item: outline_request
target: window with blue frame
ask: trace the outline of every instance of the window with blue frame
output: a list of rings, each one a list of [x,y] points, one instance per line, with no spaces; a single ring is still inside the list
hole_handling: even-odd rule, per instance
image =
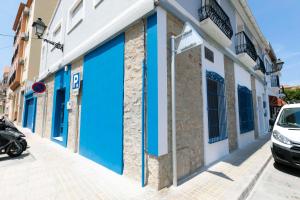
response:
[[[228,138],[227,133],[227,128],[226,109],[225,86],[224,82],[224,78],[214,72],[208,71],[206,72],[207,86],[207,99],[208,119],[209,139],[209,143],[214,143]]]
[[[244,86],[238,85],[238,93],[239,113],[240,131],[241,135],[242,133],[246,133],[250,131],[254,130],[254,119],[253,108],[252,91],[248,89],[248,88]]]

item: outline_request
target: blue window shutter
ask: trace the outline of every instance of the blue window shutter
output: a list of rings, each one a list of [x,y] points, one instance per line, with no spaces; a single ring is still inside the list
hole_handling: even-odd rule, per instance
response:
[[[252,92],[247,87],[238,85],[238,94],[239,112],[240,132],[241,134],[244,133],[254,130],[254,120],[253,107]]]
[[[226,108],[225,87],[224,82],[224,78],[214,72],[208,71],[206,72],[207,86],[207,103],[208,117],[209,139],[208,143],[214,143],[228,138],[227,133],[227,129]]]

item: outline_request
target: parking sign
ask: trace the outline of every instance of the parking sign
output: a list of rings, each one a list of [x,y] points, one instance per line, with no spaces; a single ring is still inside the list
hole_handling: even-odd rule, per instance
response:
[[[73,73],[72,80],[72,90],[75,92],[79,91],[80,87],[80,73],[75,73],[74,75]]]

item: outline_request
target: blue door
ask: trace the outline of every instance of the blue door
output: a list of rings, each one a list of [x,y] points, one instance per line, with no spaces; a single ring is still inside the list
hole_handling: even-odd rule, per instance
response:
[[[80,154],[94,161],[99,163],[116,172],[122,175],[123,169],[123,96],[124,62],[124,33],[115,38],[98,48],[84,57],[83,81],[82,100],[81,122],[80,143]]]
[[[27,112],[26,121],[26,127],[32,129],[33,125],[34,117],[34,100],[35,99],[31,98],[26,101],[27,106],[27,110],[26,114]]]
[[[36,97],[33,96],[33,92],[31,91],[26,94],[25,93],[24,104],[23,117],[22,126],[28,128],[33,132],[35,131],[35,124],[36,106],[37,101]]]
[[[54,90],[53,102],[52,119],[52,123],[51,136],[52,140],[66,147],[67,146],[68,128],[68,111],[66,107],[66,105],[70,98],[70,86],[71,66],[66,66],[66,67],[60,70],[55,74]]]
[[[55,126],[54,137],[58,138],[63,136],[64,130],[64,125],[65,107],[65,89],[59,89],[58,91],[57,89],[56,99],[56,115],[57,115],[55,123],[57,124]]]

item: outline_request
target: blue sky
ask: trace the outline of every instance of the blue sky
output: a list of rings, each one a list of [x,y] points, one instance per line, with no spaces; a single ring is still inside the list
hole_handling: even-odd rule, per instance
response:
[[[0,7],[0,34],[3,34],[14,35],[12,28],[13,24],[19,5],[20,1],[18,0],[8,0],[1,6]],[[4,37],[0,35],[0,66],[1,70],[0,75],[2,74],[2,67],[5,66],[10,65],[13,52],[13,37]]]
[[[266,37],[271,43],[278,57],[286,62],[282,71],[282,76],[281,83],[293,85],[297,84],[300,85],[300,22],[299,24],[300,14],[299,10],[300,6],[300,0],[247,0],[262,31]],[[5,2],[5,6],[0,6],[0,34],[6,34],[13,35],[12,27],[19,4],[21,0],[9,0]],[[12,49],[13,38],[0,36],[0,68],[10,64],[13,48]]]
[[[286,1],[278,0],[248,0],[248,3],[259,25],[261,30],[265,36],[271,43],[277,55],[277,57],[282,59],[285,63],[282,73],[281,84],[300,85],[300,18],[300,0],[284,0]]]

